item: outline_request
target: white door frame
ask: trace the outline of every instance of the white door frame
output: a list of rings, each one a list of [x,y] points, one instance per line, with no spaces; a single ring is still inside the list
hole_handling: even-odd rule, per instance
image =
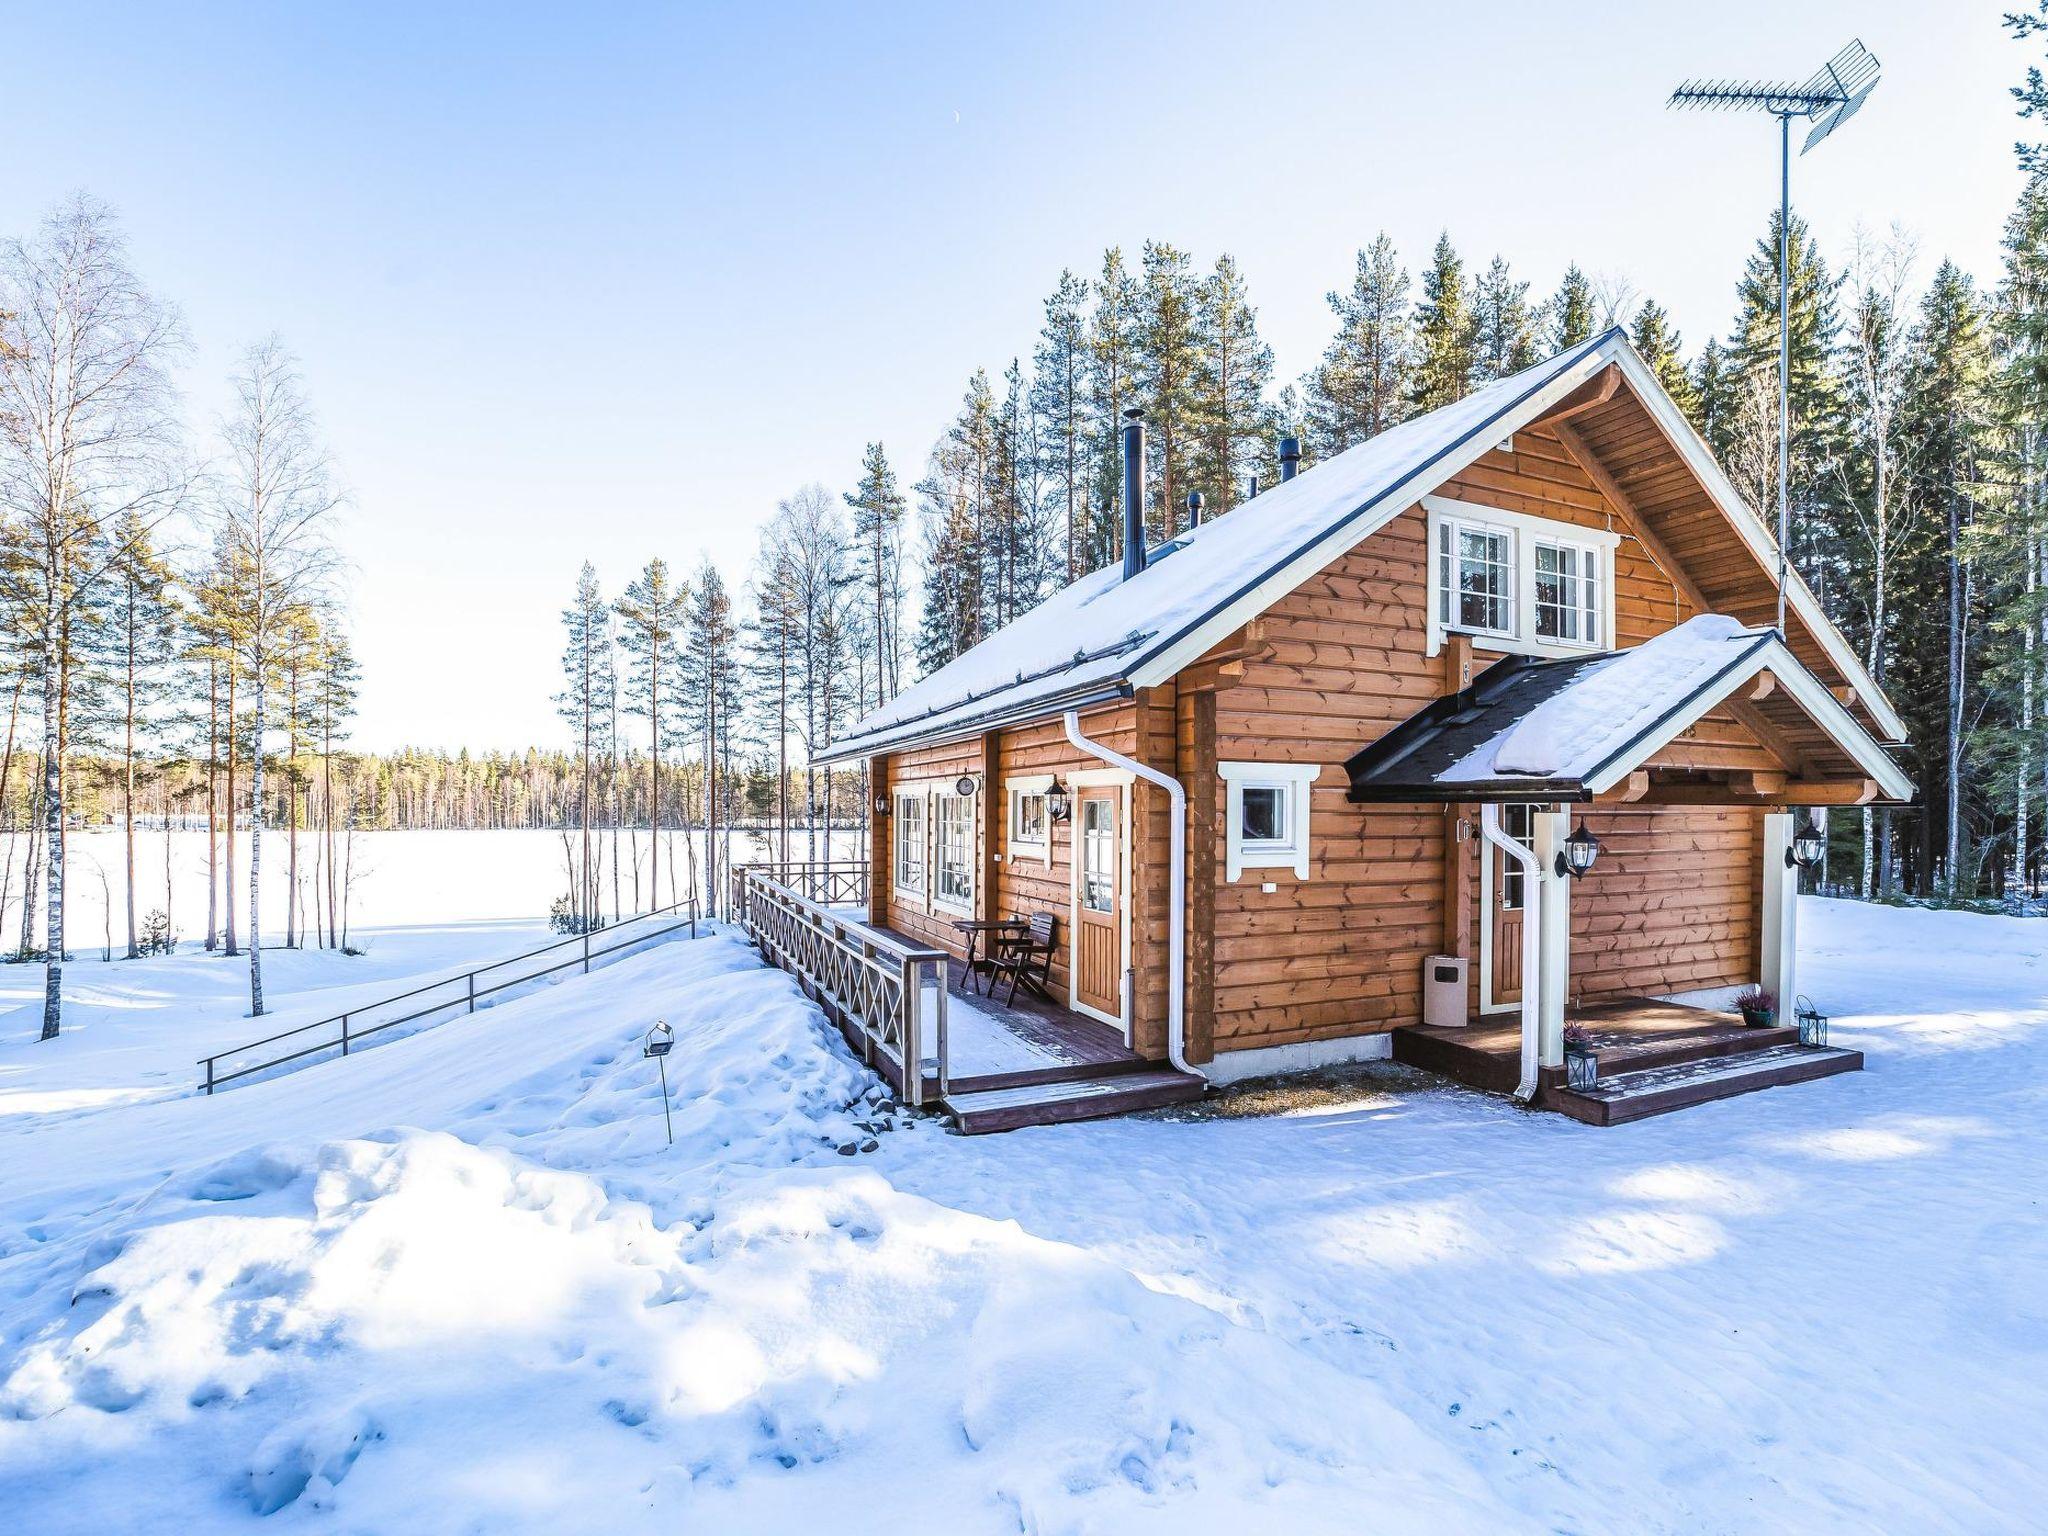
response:
[[[1127,1047],[1133,1038],[1133,992],[1130,891],[1135,838],[1132,823],[1133,775],[1121,769],[1079,770],[1064,775],[1072,793],[1069,840],[1069,971],[1068,1006],[1072,1011],[1119,1028]],[[1120,951],[1119,976],[1120,1015],[1109,1014],[1081,1002],[1077,997],[1081,851],[1079,790],[1106,787],[1120,789],[1117,799],[1119,824],[1118,921]]]
[[[1493,985],[1496,914],[1494,908],[1495,868],[1506,856],[1498,849],[1478,839],[1481,862],[1478,962],[1480,970],[1479,1011],[1482,1015],[1520,1009],[1520,1000],[1501,1002],[1493,997]],[[1526,805],[1531,817],[1531,835],[1533,839],[1534,818],[1544,806],[1535,802],[1511,802]],[[1523,982],[1525,991],[1533,980],[1525,975]],[[1526,893],[1523,910],[1525,922],[1528,908]]]

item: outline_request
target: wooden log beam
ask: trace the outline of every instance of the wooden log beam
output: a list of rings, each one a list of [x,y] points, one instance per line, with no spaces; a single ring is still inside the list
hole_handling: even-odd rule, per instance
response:
[[[1567,396],[1548,412],[1532,421],[1524,430],[1555,425],[1600,407],[1613,399],[1621,382],[1619,365],[1609,364],[1600,373]]]
[[[1185,998],[1185,1043],[1189,1061],[1200,1064],[1214,1059],[1215,993],[1215,907],[1218,879],[1218,851],[1222,836],[1217,814],[1221,783],[1217,770],[1216,694],[1211,690],[1182,695],[1180,707],[1188,712],[1189,722],[1183,780],[1189,798],[1188,897],[1188,969]]]
[[[1776,680],[1773,674],[1767,670],[1758,674],[1746,685],[1739,695],[1743,701],[1758,701],[1770,696],[1776,689]]]
[[[1595,797],[1597,804],[1625,804],[1641,801],[1649,793],[1651,786],[1651,775],[1648,769],[1638,769],[1629,773],[1623,781],[1609,790]]]

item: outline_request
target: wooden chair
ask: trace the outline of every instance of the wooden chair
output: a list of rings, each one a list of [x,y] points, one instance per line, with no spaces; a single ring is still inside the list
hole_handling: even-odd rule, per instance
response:
[[[1049,997],[1050,966],[1055,946],[1056,917],[1053,913],[1040,912],[1032,915],[1027,929],[1001,938],[990,961],[989,995],[993,997],[1001,977],[1007,975],[1011,981],[1007,1003],[1014,1004],[1019,983],[1027,985],[1041,997]]]

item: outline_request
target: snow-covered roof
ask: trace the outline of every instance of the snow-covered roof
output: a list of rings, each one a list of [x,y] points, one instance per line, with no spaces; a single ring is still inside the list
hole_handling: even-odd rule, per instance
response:
[[[1749,542],[1769,534],[1734,491],[1618,327],[1527,370],[1487,386],[1451,405],[1405,422],[1264,492],[1255,500],[1152,551],[1145,569],[1125,581],[1119,564],[1088,574],[856,723],[817,759],[829,762],[963,737],[994,727],[1119,698],[1170,679],[1226,636],[1613,363],[1668,432],[1680,432],[1706,461],[1695,466],[1718,501],[1740,512]],[[1889,707],[1804,588],[1795,582],[1790,600],[1889,731]]]
[[[1591,797],[1613,787],[1755,675],[1768,670],[1828,738],[1892,800],[1910,799],[1913,787],[1876,741],[1770,629],[1749,627],[1726,615],[1700,615],[1631,649],[1560,660],[1509,659],[1481,674],[1469,689],[1435,702],[1353,757],[1347,765],[1353,800],[1461,799],[1536,800]]]

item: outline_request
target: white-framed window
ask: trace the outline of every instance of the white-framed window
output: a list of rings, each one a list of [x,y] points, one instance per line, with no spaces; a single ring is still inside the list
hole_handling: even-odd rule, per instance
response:
[[[1424,497],[1429,544],[1428,652],[1435,655],[1447,634],[1468,633],[1484,649],[1535,654],[1563,654],[1610,645],[1613,631],[1613,553],[1619,542],[1618,533],[1440,497]]]
[[[1235,883],[1244,869],[1291,868],[1300,879],[1309,877],[1311,785],[1321,771],[1320,765],[1237,762],[1223,762],[1217,766],[1226,786],[1226,879]]]
[[[924,793],[897,791],[894,796],[893,853],[893,884],[898,893],[922,899],[926,886],[927,864],[927,798]]]
[[[1598,550],[1587,544],[1540,536],[1533,541],[1535,636],[1542,641],[1598,647],[1603,641],[1602,564]]]
[[[1031,855],[1050,865],[1051,823],[1048,807],[1048,796],[1053,780],[1051,775],[1012,778],[1006,781],[1008,804],[1007,838],[1008,856],[1013,862],[1021,855]]]
[[[1516,628],[1516,575],[1515,536],[1513,530],[1448,516],[1438,523],[1437,544],[1438,617],[1442,627],[1471,633],[1513,635]]]
[[[933,904],[964,911],[972,909],[974,894],[973,798],[939,791],[931,796],[933,835]]]

